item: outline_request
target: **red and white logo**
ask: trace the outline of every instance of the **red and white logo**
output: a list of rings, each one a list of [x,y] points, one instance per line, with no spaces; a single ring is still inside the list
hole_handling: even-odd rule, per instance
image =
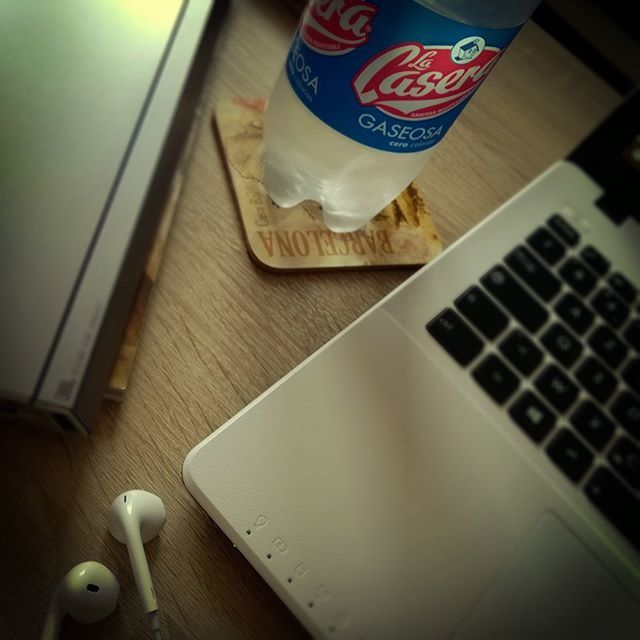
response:
[[[401,43],[381,52],[370,60],[361,68],[352,81],[353,89],[360,104],[364,106],[374,106],[383,112],[396,118],[408,120],[425,120],[442,114],[452,109],[470,96],[488,74],[500,58],[501,50],[495,47],[486,46],[484,39],[478,36],[464,39],[452,46],[430,46],[414,42]]]
[[[349,53],[358,47],[366,44],[372,31],[371,23],[378,10],[375,4],[358,0],[312,0],[309,4],[302,20],[300,31],[305,44],[318,53],[329,55],[341,55]]]

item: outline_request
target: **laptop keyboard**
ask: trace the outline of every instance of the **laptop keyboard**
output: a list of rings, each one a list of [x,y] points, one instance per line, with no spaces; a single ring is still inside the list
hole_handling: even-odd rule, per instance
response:
[[[494,401],[505,408],[514,424],[547,453],[550,460],[585,493],[594,506],[640,551],[640,318],[637,288],[625,275],[613,270],[611,260],[592,245],[583,245],[578,231],[560,214],[553,215],[513,250],[427,324],[427,330],[460,365],[469,369],[471,376]]]

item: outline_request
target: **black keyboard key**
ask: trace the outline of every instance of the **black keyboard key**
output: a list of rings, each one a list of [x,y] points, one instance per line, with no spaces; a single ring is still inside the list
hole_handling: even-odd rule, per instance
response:
[[[571,423],[580,434],[597,450],[602,450],[612,436],[615,430],[615,424],[603,412],[597,405],[590,400],[582,401],[571,416]]]
[[[585,489],[585,493],[592,502],[603,514],[638,551],[640,551],[640,502],[633,495],[611,471],[603,467],[599,467],[593,474],[587,483]]]
[[[577,245],[580,238],[579,234],[563,217],[558,214],[555,214],[548,219],[548,224],[551,228],[567,245],[572,247]]]
[[[614,291],[629,304],[633,303],[636,297],[637,291],[633,284],[622,274],[618,272],[614,272],[608,279],[609,284]]]
[[[552,364],[547,366],[535,380],[535,386],[546,400],[561,413],[566,411],[573,403],[578,395],[579,388],[555,365]]]
[[[509,413],[514,421],[518,424],[529,437],[536,442],[542,441],[555,425],[556,417],[553,411],[546,406],[535,394],[529,391],[524,391],[513,404],[509,409]]]
[[[455,300],[455,304],[459,311],[487,338],[491,340],[498,336],[506,327],[508,323],[508,318],[492,301],[483,290],[477,286],[473,286]]]
[[[561,283],[525,246],[519,246],[507,255],[505,261],[512,270],[535,292],[545,301],[549,301],[556,296],[561,287]]]
[[[515,392],[519,385],[519,379],[496,355],[490,354],[472,371],[472,375],[483,388],[498,404],[502,404]]]
[[[624,332],[624,336],[628,343],[638,352],[640,352],[640,318],[636,318],[631,321],[627,327]]]
[[[610,263],[596,248],[591,245],[589,245],[581,249],[580,256],[589,267],[600,276],[605,276],[610,267]]]
[[[560,268],[559,272],[561,276],[570,287],[580,295],[585,296],[589,294],[595,287],[597,280],[591,271],[586,267],[584,263],[576,258],[568,258]]]
[[[614,328],[619,328],[625,321],[629,314],[629,307],[623,303],[621,299],[617,296],[609,289],[602,289],[597,292],[592,301],[593,308]]]
[[[549,444],[546,449],[548,455],[561,470],[574,482],[579,482],[585,474],[593,462],[593,456],[587,447],[568,429],[563,428],[555,435]]]
[[[614,375],[602,364],[595,357],[587,357],[576,370],[576,377],[586,390],[590,394],[599,401],[603,403],[609,399],[617,387],[617,381]]]
[[[608,458],[612,466],[620,475],[625,480],[635,489],[640,489],[640,449],[629,439],[622,435],[614,444],[608,456]]]
[[[527,242],[540,257],[548,264],[552,266],[558,263],[564,256],[566,251],[564,245],[556,239],[556,237],[545,228],[540,228],[527,237]]]
[[[543,353],[523,331],[519,329],[515,329],[500,343],[499,348],[502,353],[510,362],[510,363],[524,375],[529,375],[537,368],[542,361],[543,357]]]
[[[612,368],[616,369],[626,357],[628,353],[628,349],[624,342],[607,326],[601,324],[590,335],[588,342],[595,353],[599,356]]]
[[[640,394],[640,358],[634,358],[625,366],[622,372],[622,378],[627,384],[636,394]]]
[[[619,394],[612,404],[611,413],[627,432],[635,438],[640,440],[640,399],[632,394],[626,391]]]
[[[592,324],[595,317],[594,313],[589,309],[585,305],[574,293],[568,293],[561,297],[555,306],[555,310],[559,317],[562,319],[577,333],[583,335]]]
[[[499,302],[512,313],[519,322],[531,332],[537,331],[548,319],[548,313],[545,308],[534,299],[515,279],[504,267],[497,265],[481,278],[482,283],[490,293],[494,295]]]
[[[477,335],[453,309],[447,308],[442,312],[427,325],[428,331],[460,365],[465,366],[475,359],[482,350],[483,342]]]
[[[581,355],[583,348],[581,342],[577,340],[569,330],[559,323],[553,323],[545,332],[541,337],[541,341],[548,350],[560,363],[566,367],[572,366]]]

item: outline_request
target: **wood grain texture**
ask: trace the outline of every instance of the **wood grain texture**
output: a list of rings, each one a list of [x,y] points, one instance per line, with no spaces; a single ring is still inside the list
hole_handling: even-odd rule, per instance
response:
[[[120,491],[135,487],[154,491],[164,499],[169,517],[164,531],[147,548],[168,639],[181,640],[304,638],[304,630],[188,494],[181,481],[181,462],[191,448],[402,281],[412,270],[286,274],[269,274],[256,267],[247,256],[221,156],[210,133],[210,116],[216,103],[241,95],[267,95],[282,63],[296,19],[280,0],[233,0],[208,74],[202,112],[180,200],[150,304],[126,400],[122,405],[106,403],[96,430],[89,438],[58,436],[4,425],[0,457],[0,483],[4,508],[0,538],[4,554],[0,584],[0,639],[35,639],[53,588],[71,565],[87,559],[100,560],[112,568],[122,583],[120,606],[112,618],[90,628],[67,622],[62,639],[143,639],[147,633],[124,548],[105,529],[108,505]],[[527,26],[436,152],[419,180],[445,244],[452,242],[573,146],[620,101],[618,96],[533,24]]]

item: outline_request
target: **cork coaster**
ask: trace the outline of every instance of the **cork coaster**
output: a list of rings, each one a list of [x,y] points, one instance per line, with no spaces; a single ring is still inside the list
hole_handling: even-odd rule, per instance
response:
[[[264,101],[238,98],[231,103],[223,104],[216,109],[214,120],[230,177],[246,244],[250,255],[261,267],[269,270],[286,271],[405,266],[421,266],[442,252],[441,239],[426,208],[423,195],[415,184],[411,185],[362,229],[349,233],[333,233],[323,223],[320,208],[317,203],[306,201],[290,209],[281,209],[270,200],[262,183],[264,160],[262,137]]]

